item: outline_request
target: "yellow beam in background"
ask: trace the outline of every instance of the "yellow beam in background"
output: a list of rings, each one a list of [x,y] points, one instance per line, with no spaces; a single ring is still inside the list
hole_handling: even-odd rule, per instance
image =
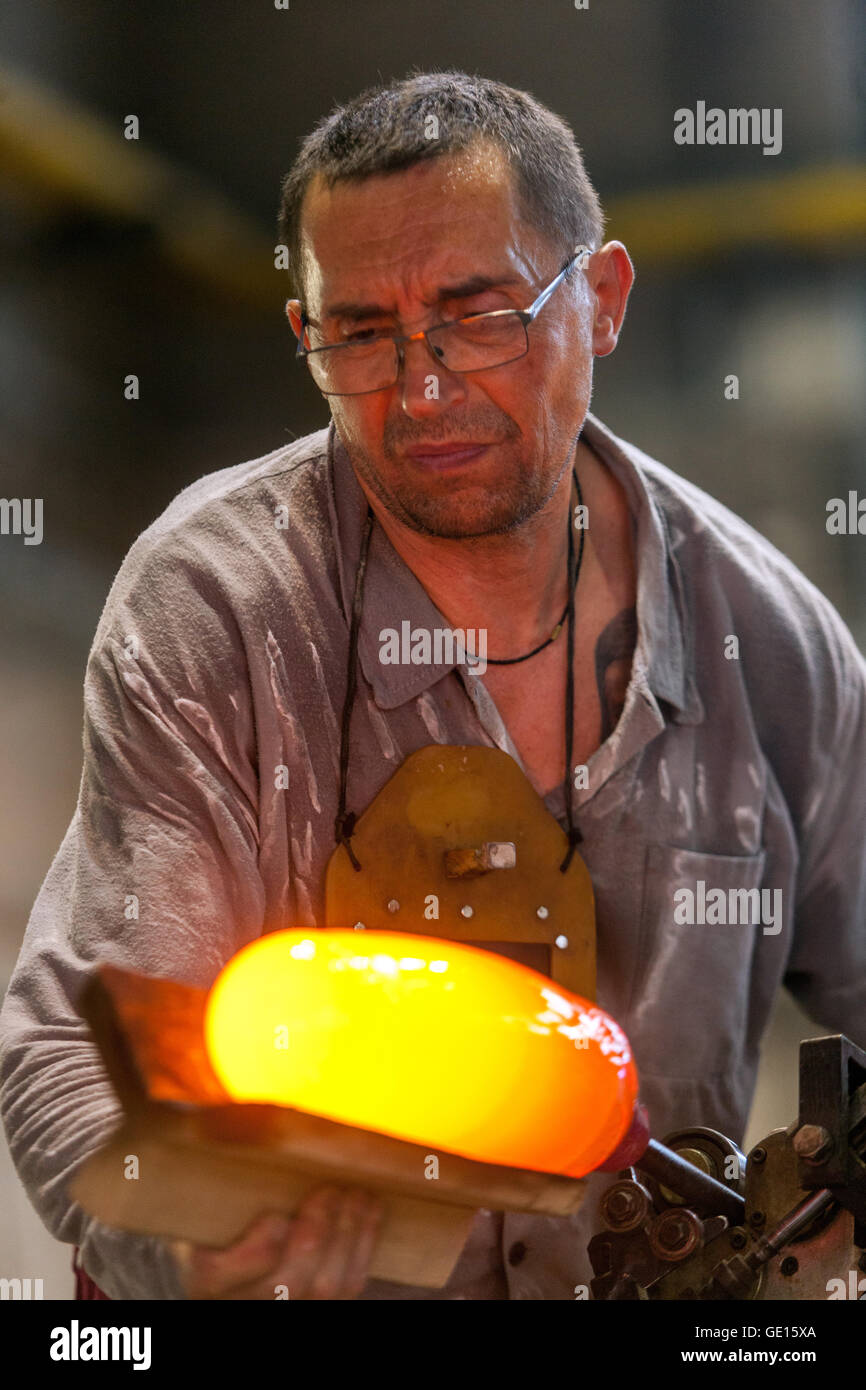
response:
[[[166,258],[227,294],[252,304],[278,309],[287,291],[287,275],[274,269],[275,231],[270,242],[260,223],[238,211],[195,172],[148,150],[142,142],[125,139],[122,133],[122,116],[114,123],[22,75],[0,67],[0,167],[3,179],[15,185],[48,211],[73,205],[123,219],[145,220],[152,228]]]
[[[258,221],[241,213],[197,174],[123,137],[121,116],[115,124],[28,77],[0,67],[0,175],[11,189],[50,211],[71,205],[150,224],[166,258],[223,293],[253,306],[278,309],[290,286],[284,273],[273,269],[274,233],[271,239]],[[607,206],[607,236],[625,241],[638,267],[716,259],[731,251],[760,244],[804,248],[832,254],[866,238],[866,166],[855,162],[784,172],[653,190],[612,199]]]
[[[720,179],[710,184],[688,185],[623,196],[611,201],[607,208],[607,237],[623,241],[640,263],[682,262],[713,258],[739,248],[773,244],[781,249],[793,247],[833,252],[866,239],[866,165],[841,163],[808,168],[793,172]]]

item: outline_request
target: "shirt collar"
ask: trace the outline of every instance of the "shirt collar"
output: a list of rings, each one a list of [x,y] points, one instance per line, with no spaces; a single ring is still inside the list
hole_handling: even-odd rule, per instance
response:
[[[623,484],[636,525],[638,635],[632,672],[641,684],[676,710],[675,723],[700,723],[704,713],[692,672],[692,631],[681,575],[664,514],[642,462],[646,457],[587,413],[582,436]],[[402,640],[404,632],[446,630],[451,626],[434,604],[417,578],[396,552],[381,527],[374,522],[365,577],[359,640],[359,662],[379,707],[391,710],[423,693],[458,667],[459,661],[404,664],[383,664],[379,656],[389,630]],[[347,624],[350,618],[368,504],[345,449],[332,422],[328,434],[333,492],[333,516],[341,596]]]
[[[598,454],[625,489],[636,532],[637,608],[638,634],[634,662],[635,674],[645,677],[647,688],[677,711],[673,722],[698,725],[705,716],[694,675],[694,629],[676,549],[680,536],[675,541],[659,496],[653,471],[660,466],[634,446],[618,438],[591,414],[587,414],[581,438]]]

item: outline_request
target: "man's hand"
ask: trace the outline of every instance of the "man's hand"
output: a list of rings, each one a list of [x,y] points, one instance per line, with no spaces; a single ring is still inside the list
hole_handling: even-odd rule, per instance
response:
[[[265,1214],[255,1221],[236,1244],[222,1250],[172,1241],[187,1298],[194,1300],[274,1300],[278,1286],[286,1286],[290,1300],[347,1300],[357,1298],[365,1286],[384,1208],[380,1199],[360,1189],[321,1187],[309,1194],[292,1218]]]

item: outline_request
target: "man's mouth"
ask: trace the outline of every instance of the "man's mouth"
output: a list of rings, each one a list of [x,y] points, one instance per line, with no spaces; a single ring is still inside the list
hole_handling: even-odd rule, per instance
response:
[[[416,444],[405,450],[405,457],[414,464],[440,471],[461,466],[480,457],[490,445],[486,442],[458,440],[425,444]]]

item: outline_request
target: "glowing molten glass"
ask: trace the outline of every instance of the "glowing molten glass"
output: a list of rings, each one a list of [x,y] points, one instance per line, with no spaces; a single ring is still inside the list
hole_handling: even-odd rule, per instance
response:
[[[638,1080],[627,1039],[615,1022],[598,1007],[560,988],[544,976],[496,954],[438,939],[385,931],[325,930],[268,933],[240,951],[224,968],[209,993],[205,1018],[206,1042],[212,1065],[227,1092],[237,1101],[275,1103],[485,1162],[579,1177],[593,1170],[614,1149],[630,1126]]]

